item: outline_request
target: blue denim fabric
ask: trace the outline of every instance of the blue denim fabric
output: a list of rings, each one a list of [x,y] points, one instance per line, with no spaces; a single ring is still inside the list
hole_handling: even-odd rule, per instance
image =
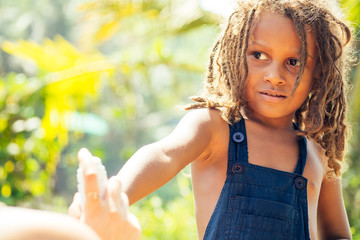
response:
[[[299,159],[294,173],[285,172],[251,164],[248,161],[248,155],[247,142],[244,118],[233,126],[229,125],[230,130],[230,134],[228,158],[227,177],[218,201],[207,227],[205,234],[204,239],[209,240],[226,240],[231,239],[254,240],[258,239],[265,240],[273,239],[278,240],[286,239],[297,240],[310,239],[308,221],[307,190],[307,179],[302,176],[306,161],[306,138],[300,137],[298,141],[300,148]]]

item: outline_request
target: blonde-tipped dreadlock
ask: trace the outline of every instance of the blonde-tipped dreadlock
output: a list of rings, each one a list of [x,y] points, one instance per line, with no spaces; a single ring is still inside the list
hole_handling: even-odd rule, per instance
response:
[[[347,134],[347,127],[345,119],[346,111],[346,97],[347,85],[346,81],[350,57],[348,49],[344,48],[351,41],[351,31],[347,24],[333,13],[326,1],[306,0],[240,0],[238,9],[229,17],[228,24],[213,48],[211,52],[204,92],[202,96],[192,98],[197,102],[189,105],[186,109],[205,108],[203,107],[219,109],[223,118],[229,123],[238,122],[241,118],[241,111],[246,105],[245,87],[248,71],[246,56],[251,29],[259,18],[260,13],[265,9],[274,13],[280,14],[292,20],[300,40],[300,70],[293,91],[298,85],[306,65],[307,53],[306,33],[309,32],[314,35],[318,53],[317,66],[312,88],[308,97],[300,108],[295,113],[294,121],[302,130],[300,134],[313,139],[324,149],[328,164],[328,176],[340,176],[341,162],[344,156],[344,151]]]

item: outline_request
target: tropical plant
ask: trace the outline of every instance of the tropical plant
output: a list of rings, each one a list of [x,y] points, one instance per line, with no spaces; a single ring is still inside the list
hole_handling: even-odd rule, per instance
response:
[[[211,44],[219,30],[214,23],[219,21],[219,16],[203,11],[199,6],[199,1],[187,0],[95,0],[81,1],[59,0],[25,1],[0,0],[0,19],[4,24],[0,26],[2,50],[0,56],[0,150],[0,200],[11,205],[30,205],[34,207],[64,211],[76,187],[75,171],[77,167],[76,152],[82,146],[86,146],[103,159],[110,175],[114,175],[139,146],[157,140],[170,132],[182,114],[173,107],[183,104],[189,95],[196,94],[200,86]],[[144,239],[196,239],[190,180],[181,173],[167,185],[132,207],[132,211],[140,218]],[[359,146],[360,97],[360,66],[352,73],[353,91],[351,121],[353,127],[353,137],[343,181],[345,200],[354,238],[360,237],[360,195],[358,189],[360,182]],[[356,0],[342,0],[342,5],[346,10],[351,21],[360,25],[360,2]]]
[[[351,228],[353,239],[357,239],[360,238],[360,208],[358,207],[360,204],[360,193],[359,189],[360,183],[360,179],[359,175],[360,169],[360,146],[359,142],[360,138],[360,130],[359,126],[360,120],[360,65],[357,64],[354,68],[351,74],[351,81],[353,85],[352,92],[349,98],[350,102],[349,121],[351,126],[350,129],[352,133],[347,157],[345,165],[345,171],[343,177],[343,193]],[[356,38],[357,40],[359,36],[360,16],[360,2],[356,0],[342,0],[341,3],[347,14],[351,23],[352,21],[355,32]],[[354,42],[356,49],[360,48],[359,41]],[[358,59],[360,57],[357,53]]]

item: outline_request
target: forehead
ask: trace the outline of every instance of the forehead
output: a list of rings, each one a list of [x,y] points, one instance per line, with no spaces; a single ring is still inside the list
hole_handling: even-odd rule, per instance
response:
[[[264,11],[260,14],[259,18],[253,26],[249,40],[249,43],[255,42],[260,44],[281,46],[283,48],[287,48],[293,51],[299,52],[300,46],[300,40],[293,21],[289,18],[281,14],[275,13],[268,11]],[[307,29],[307,39],[308,51],[309,55],[314,56],[316,52],[316,45],[313,34]]]

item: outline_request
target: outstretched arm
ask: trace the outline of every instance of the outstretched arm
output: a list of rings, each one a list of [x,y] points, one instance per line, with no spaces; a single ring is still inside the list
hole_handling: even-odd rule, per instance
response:
[[[84,178],[86,199],[85,204],[85,209],[81,209],[79,194],[75,195],[74,200],[69,209],[69,214],[74,217],[82,220],[86,223],[103,239],[138,239],[140,233],[138,224],[135,217],[128,212],[128,203],[133,203],[138,200],[149,194],[167,182],[189,163],[194,160],[206,158],[212,142],[214,129],[216,130],[216,124],[213,123],[214,116],[220,117],[215,110],[202,109],[190,112],[182,119],[174,131],[167,137],[162,140],[144,147],[137,151],[131,159],[124,166],[116,177],[110,178],[107,187],[108,193],[105,199],[100,199],[95,169],[91,169],[91,162],[92,154],[83,148],[79,153],[79,160],[85,172]],[[129,238],[126,234],[135,234],[134,237]],[[128,215],[134,217],[129,219]]]
[[[343,200],[341,186],[341,179],[324,179],[321,188],[319,200],[318,213],[319,239],[325,239],[329,240],[334,239],[351,239],[351,233],[349,224]]]
[[[190,112],[186,114],[172,133],[163,139],[155,143],[143,147],[134,154],[123,167],[118,174],[123,183],[123,189],[128,195],[130,204],[131,204],[146,196],[166,183],[170,180],[189,163],[195,160],[200,159],[207,155],[213,136],[212,114],[217,114],[215,110],[199,109]]]

